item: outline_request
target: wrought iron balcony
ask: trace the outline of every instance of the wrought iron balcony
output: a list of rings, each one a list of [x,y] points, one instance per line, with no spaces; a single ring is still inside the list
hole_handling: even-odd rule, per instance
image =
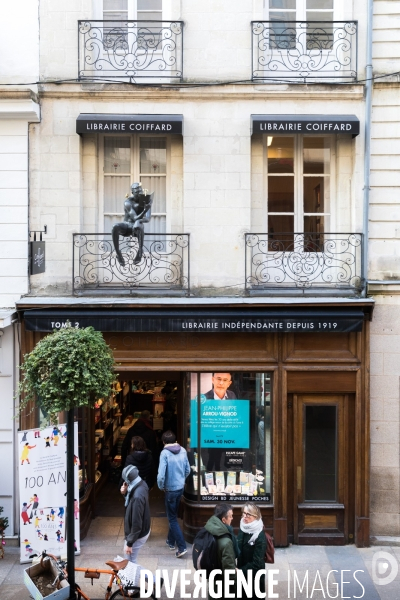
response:
[[[190,287],[189,234],[144,234],[143,256],[139,263],[135,263],[138,246],[137,239],[133,237],[125,238],[120,238],[120,249],[126,265],[122,267],[117,260],[110,233],[88,234],[73,234],[73,292],[79,294],[89,293],[126,292],[130,293],[143,289],[149,292],[153,290],[171,291],[188,295]]]
[[[90,21],[78,21],[78,79],[99,79],[104,80],[117,78],[133,82],[141,79],[182,80],[183,54],[183,22],[177,21],[113,20],[98,20]]]
[[[283,83],[293,81],[304,82],[319,80],[344,81],[353,81],[357,79],[357,21],[343,22],[301,21],[252,21],[252,80],[272,80]]]
[[[245,286],[248,291],[279,293],[283,291],[297,295],[311,293],[340,295],[340,293],[358,295],[362,290],[364,284],[362,278],[362,251],[363,235],[356,233],[289,233],[259,234],[247,233],[245,237],[245,259],[246,263]]]

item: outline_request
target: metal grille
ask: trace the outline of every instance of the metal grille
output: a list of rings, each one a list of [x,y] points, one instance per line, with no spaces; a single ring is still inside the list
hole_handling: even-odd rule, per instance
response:
[[[252,80],[295,80],[305,83],[310,80],[353,81],[357,79],[357,29],[358,25],[356,21],[346,22],[296,21],[252,21]]]
[[[121,78],[133,82],[141,78],[148,78],[181,80],[183,75],[182,71],[183,59],[183,22],[179,21],[98,20],[94,21],[78,21],[78,38],[79,42],[78,57],[78,79],[96,79]]]
[[[245,235],[246,266],[245,285],[247,290],[262,289],[311,289],[351,290],[358,293],[363,289],[362,272],[362,234],[354,233],[278,233],[272,235],[250,233]]]
[[[73,235],[73,289],[75,293],[83,293],[87,290],[105,291],[109,290],[132,291],[139,288],[146,288],[150,290],[175,290],[188,293],[190,288],[189,253],[189,234],[144,234],[143,258],[138,264],[134,263],[138,248],[136,237],[120,238],[120,249],[125,261],[125,266],[121,266],[117,259],[110,234],[91,234],[83,233]]]

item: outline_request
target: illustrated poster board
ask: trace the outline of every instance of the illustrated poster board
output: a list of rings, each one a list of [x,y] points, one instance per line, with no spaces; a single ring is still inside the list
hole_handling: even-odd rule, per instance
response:
[[[18,432],[20,519],[20,563],[30,562],[34,555],[39,555],[43,550],[58,556],[66,556],[67,549],[66,538],[66,447],[67,425],[59,425],[39,429],[25,430]],[[79,463],[78,452],[78,424],[75,422],[74,449],[74,510],[75,548],[78,553],[80,549],[79,489],[78,482]]]

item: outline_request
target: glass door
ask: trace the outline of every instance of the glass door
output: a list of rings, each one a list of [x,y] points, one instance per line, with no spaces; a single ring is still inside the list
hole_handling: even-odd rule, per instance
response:
[[[348,514],[350,481],[353,477],[354,439],[349,428],[353,422],[353,418],[350,414],[352,405],[346,395],[316,395],[294,396],[294,543],[305,544],[313,543],[328,544],[345,544],[353,530]]]

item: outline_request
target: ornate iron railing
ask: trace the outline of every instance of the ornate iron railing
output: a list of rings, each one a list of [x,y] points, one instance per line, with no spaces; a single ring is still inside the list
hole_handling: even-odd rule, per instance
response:
[[[109,79],[121,78],[133,82],[142,78],[148,78],[182,80],[183,54],[183,21],[158,21],[130,20],[124,21],[100,20],[90,21],[78,21],[78,79]]]
[[[285,82],[295,80],[302,82],[327,79],[335,81],[353,81],[357,79],[357,21],[344,22],[298,21],[252,21],[252,80],[273,80]]]
[[[316,289],[327,290],[332,289],[352,291],[358,293],[363,289],[362,270],[362,234],[353,233],[283,233],[265,234],[247,233],[245,237],[246,268],[245,277],[245,285],[247,290],[266,290],[275,288],[279,289],[298,290]]]
[[[173,290],[188,293],[190,288],[189,234],[144,234],[143,257],[139,263],[134,263],[138,248],[137,239],[133,237],[125,238],[120,238],[120,249],[125,261],[125,266],[121,266],[117,259],[110,233],[90,234],[73,234],[73,292],[78,293],[98,291],[111,291],[115,290],[132,292],[140,288],[145,288],[149,290]]]

